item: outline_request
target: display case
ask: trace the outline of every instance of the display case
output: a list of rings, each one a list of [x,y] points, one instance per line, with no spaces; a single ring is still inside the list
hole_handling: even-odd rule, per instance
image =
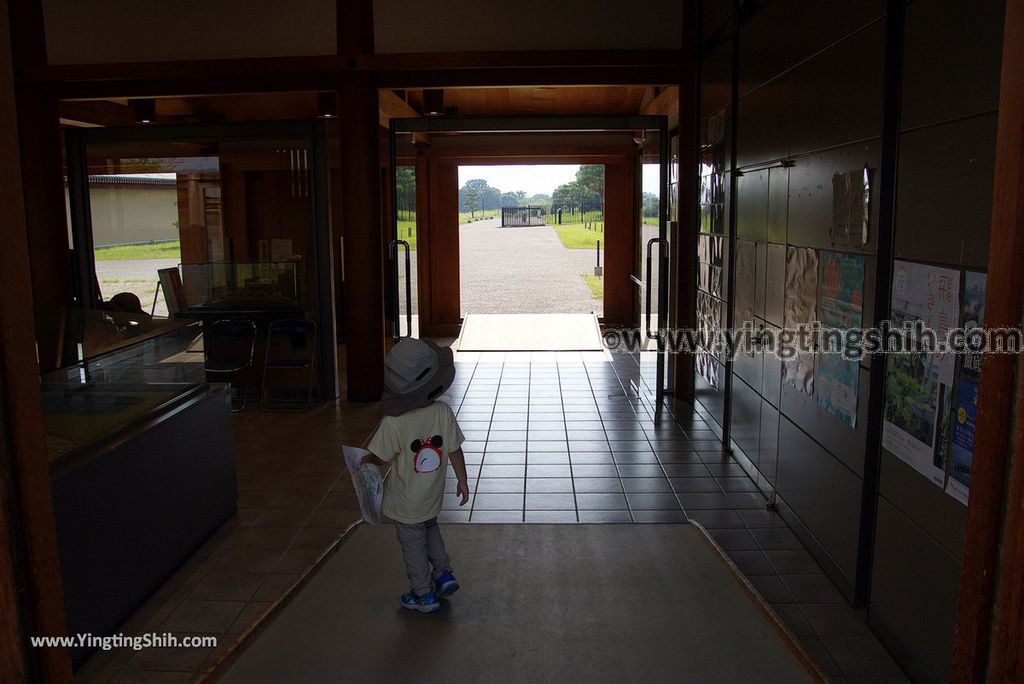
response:
[[[78,356],[77,360],[41,376],[42,404],[49,450],[54,512],[69,633],[113,634],[235,511],[237,493],[230,394],[226,385],[207,383],[199,323],[100,310],[64,311],[56,315],[63,331],[58,345],[63,358]],[[88,648],[74,648],[71,655],[77,666],[91,654]]]
[[[302,260],[297,258],[281,261],[239,262],[224,262],[181,265],[182,298],[179,316],[201,316],[206,312],[271,312],[284,310],[293,316],[302,317],[303,311],[302,291],[303,287]]]
[[[42,405],[50,460],[56,467],[62,462],[117,436],[200,390],[205,386],[204,361],[200,337],[201,325],[194,321],[153,319],[147,316],[99,310],[66,310],[61,311],[63,360],[72,362],[41,376]]]

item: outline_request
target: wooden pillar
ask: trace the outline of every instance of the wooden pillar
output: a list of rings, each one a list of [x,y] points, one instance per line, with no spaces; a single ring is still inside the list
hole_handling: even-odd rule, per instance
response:
[[[640,197],[636,194],[639,186],[637,175],[639,163],[636,155],[632,154],[620,163],[605,163],[605,187],[604,280],[605,284],[603,310],[603,323],[609,327],[630,327],[642,324],[632,281],[629,276],[635,273],[638,261],[638,223]]]
[[[32,91],[18,92],[17,105],[17,118],[21,150],[21,166],[26,220],[32,228],[28,235],[31,264],[31,273],[37,311],[45,312],[73,303],[73,267],[69,242],[65,205],[65,192],[62,169],[62,139],[56,101],[46,95]]]
[[[72,303],[73,289],[73,268],[68,233],[65,204],[65,192],[62,169],[62,138],[56,101],[44,94],[29,90],[17,93],[17,122],[22,153],[21,166],[26,220],[32,228],[28,235],[33,288],[37,310],[48,310]]]
[[[341,206],[345,240],[344,252],[348,398],[357,401],[373,401],[379,399],[383,386],[383,362],[385,350],[384,269],[383,259],[384,245],[381,215],[381,191],[379,183],[379,146],[377,93],[370,83],[362,80],[345,82],[340,90],[341,113],[339,123],[340,145],[344,160],[341,171]]]
[[[958,682],[1016,682],[1024,678],[1024,373],[1019,354],[987,354],[982,361],[971,484],[954,647],[952,680]],[[1001,83],[985,318],[986,328],[1021,327],[1024,292],[1020,275],[1024,270],[1024,0],[1007,0],[1004,34]]]
[[[696,303],[698,262],[697,243],[699,230],[700,136],[700,120],[699,39],[700,33],[699,0],[683,0],[683,41],[681,78],[679,85],[678,160],[679,168],[678,199],[678,238],[673,241],[676,280],[672,285],[675,293],[673,319],[680,328],[696,329]],[[690,353],[673,355],[672,372],[675,397],[691,404],[694,400],[695,355]]]
[[[374,401],[380,398],[383,387],[383,363],[385,351],[384,244],[381,209],[382,198],[379,180],[380,171],[379,106],[376,88],[368,78],[354,77],[345,81],[339,89],[339,144],[342,158],[340,198],[344,239],[344,301],[347,350],[347,398],[356,401]],[[360,55],[373,53],[373,0],[339,0],[337,4],[338,53],[351,55],[350,66],[356,66]]]
[[[0,375],[0,565],[0,681],[71,681],[71,664],[65,649],[33,649],[28,642],[31,635],[64,635],[66,627],[52,499],[34,343],[33,306],[33,284],[29,269],[29,245],[14,93],[11,38],[7,0],[0,0],[0,213],[4,218],[0,225]]]
[[[420,313],[421,335],[454,336],[459,334],[461,322],[461,296],[458,191],[458,164],[449,159],[439,159],[429,164],[429,174],[426,188],[429,198],[428,228],[427,233],[428,250],[425,259],[418,257],[418,265],[425,266],[419,273],[419,277],[427,294],[420,302],[428,301],[429,319]]]
[[[24,188],[24,209],[27,223],[31,228],[28,236],[33,290],[36,312],[49,320],[54,309],[72,304],[74,289],[73,265],[68,236],[62,163],[62,140],[57,101],[46,93],[31,89],[22,89],[17,93],[16,107],[21,156],[21,181]],[[46,66],[47,58],[42,0],[23,0],[8,3],[11,35],[9,42],[14,69]],[[42,334],[40,338],[40,358],[46,360],[56,357],[46,347],[56,335]]]

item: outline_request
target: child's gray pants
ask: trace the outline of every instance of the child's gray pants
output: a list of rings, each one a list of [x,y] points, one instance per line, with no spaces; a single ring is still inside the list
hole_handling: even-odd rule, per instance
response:
[[[401,546],[412,591],[419,597],[435,589],[433,580],[451,567],[436,517],[423,522],[413,524],[394,522],[398,540]]]

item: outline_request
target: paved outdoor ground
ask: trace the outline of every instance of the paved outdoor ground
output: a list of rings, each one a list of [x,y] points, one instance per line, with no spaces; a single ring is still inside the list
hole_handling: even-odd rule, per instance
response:
[[[589,250],[571,250],[564,247],[553,229],[548,225],[525,227],[500,227],[499,219],[460,225],[461,312],[463,316],[476,313],[602,313],[602,302],[594,297],[581,275],[594,273],[595,253]]]
[[[96,262],[96,269],[101,291],[106,300],[120,292],[131,292],[139,296],[144,310],[148,312],[152,306],[158,280],[157,269],[177,267],[178,259],[145,259],[143,260],[113,260]],[[166,315],[166,308],[162,295],[156,306],[156,315]]]

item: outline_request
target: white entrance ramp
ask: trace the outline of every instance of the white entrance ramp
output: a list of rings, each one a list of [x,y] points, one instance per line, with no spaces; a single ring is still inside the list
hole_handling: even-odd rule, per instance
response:
[[[595,314],[472,314],[467,316],[463,324],[458,346],[459,351],[599,351],[603,349],[599,325]]]

